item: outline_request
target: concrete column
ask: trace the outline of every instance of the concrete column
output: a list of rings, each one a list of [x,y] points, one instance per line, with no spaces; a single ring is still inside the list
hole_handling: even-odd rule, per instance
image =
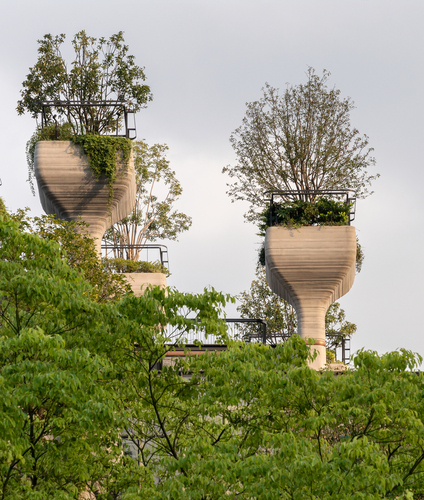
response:
[[[267,280],[271,289],[295,308],[297,314],[299,335],[309,343],[312,342],[311,350],[316,351],[317,356],[310,366],[315,369],[323,368],[326,361],[325,338],[325,314],[331,304],[349,291],[354,282],[356,257],[356,235],[355,228],[351,226],[311,226],[294,229],[276,226],[267,229],[265,241],[265,255]]]

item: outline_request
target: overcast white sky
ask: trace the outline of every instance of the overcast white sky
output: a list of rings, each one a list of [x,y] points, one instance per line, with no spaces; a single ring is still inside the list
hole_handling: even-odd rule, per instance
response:
[[[357,324],[358,332],[352,341],[354,350],[364,347],[382,352],[402,347],[424,354],[423,316],[424,242],[423,219],[423,92],[424,2],[409,0],[191,0],[120,0],[75,0],[71,2],[59,0],[3,2],[0,23],[1,162],[0,175],[3,183],[0,192],[10,210],[30,206],[34,216],[43,213],[37,196],[32,198],[26,178],[25,144],[36,126],[29,116],[18,117],[15,110],[22,81],[37,58],[37,40],[47,33],[65,33],[69,41],[78,30],[85,29],[92,37],[108,36],[121,30],[138,64],[143,66],[155,100],[137,116],[138,138],[169,144],[169,159],[185,190],[179,208],[193,217],[193,229],[180,237],[179,243],[168,243],[171,269],[170,285],[187,292],[201,292],[206,285],[234,295],[248,288],[254,276],[259,239],[255,227],[244,223],[242,215],[246,208],[243,204],[232,204],[226,195],[226,180],[221,168],[236,161],[228,139],[232,131],[241,124],[247,102],[259,99],[265,81],[276,87],[304,82],[307,66],[313,66],[319,74],[325,68],[333,74],[329,82],[355,101],[357,109],[351,115],[352,124],[370,137],[381,178],[374,183],[375,195],[357,203],[356,228],[365,253],[363,269],[350,292],[340,301],[349,320]],[[228,308],[229,317],[237,315],[234,308]]]

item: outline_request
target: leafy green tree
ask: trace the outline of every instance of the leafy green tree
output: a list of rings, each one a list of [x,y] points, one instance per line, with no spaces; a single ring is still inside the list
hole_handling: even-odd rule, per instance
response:
[[[242,292],[238,297],[239,303],[237,309],[240,313],[242,318],[257,318],[267,321],[267,337],[272,344],[284,341],[297,332],[297,317],[294,308],[271,290],[266,280],[265,267],[258,266],[256,272],[256,279],[252,281],[250,290]],[[334,302],[328,309],[326,316],[326,333],[337,334],[337,338],[327,337],[327,349],[332,350],[339,346],[343,338],[349,337],[356,332],[356,325],[345,320],[345,311],[341,308],[339,302]],[[242,324],[239,328],[239,337],[256,337],[260,335],[256,325]]]
[[[154,382],[140,393],[137,422],[146,419],[139,429],[134,427],[133,438],[150,456],[154,453],[161,459],[146,461],[144,469],[155,471],[155,486],[143,489],[129,488],[123,498],[170,498],[207,500],[226,498],[309,499],[422,498],[424,494],[424,407],[421,395],[424,375],[413,372],[423,359],[405,349],[379,357],[375,352],[360,351],[355,359],[355,369],[337,377],[331,372],[319,373],[306,366],[310,350],[295,334],[286,342],[273,348],[255,344],[234,345],[224,352],[192,356],[154,374]],[[181,373],[190,373],[190,377],[182,378]]]
[[[109,272],[98,257],[93,240],[89,235],[84,222],[66,221],[57,219],[51,215],[44,215],[40,217],[29,217],[26,210],[19,210],[10,217],[19,222],[22,228],[44,239],[57,242],[60,246],[62,258],[66,260],[69,266],[82,274],[91,285],[90,293],[93,300],[100,302],[120,299],[127,293],[131,291],[131,287],[122,276]]]
[[[193,426],[194,433],[198,422],[198,413],[193,412],[191,395],[196,398],[187,380],[180,376],[179,366],[165,366],[160,372],[158,369],[166,353],[174,351],[175,346],[186,344],[184,338],[189,334],[198,331],[215,334],[223,342],[227,341],[226,324],[222,318],[223,312],[222,308],[230,297],[226,297],[212,289],[199,295],[181,294],[172,290],[164,290],[157,287],[150,290],[143,296],[142,309],[136,296],[128,295],[118,306],[119,311],[132,318],[132,325],[120,334],[120,340],[111,356],[115,364],[121,367],[124,381],[119,390],[123,408],[128,416],[129,424],[127,428],[128,440],[136,447],[139,463],[156,476],[165,456],[179,457],[183,446],[187,445],[187,428]]]
[[[116,131],[117,117],[120,110],[119,105],[125,104],[135,111],[140,110],[152,97],[149,87],[143,83],[145,79],[144,69],[135,64],[135,58],[128,53],[128,47],[125,43],[122,30],[108,39],[102,37],[98,39],[88,36],[83,29],[75,35],[72,42],[75,57],[69,68],[61,52],[61,47],[66,39],[64,34],[54,36],[47,33],[38,43],[38,60],[30,70],[24,82],[17,108],[18,114],[29,112],[34,119],[41,111],[42,101],[60,101],[85,103],[97,101],[116,102],[117,107],[88,107],[84,106],[62,107],[46,110],[47,126],[65,122],[71,125],[74,134],[98,134]]]
[[[309,347],[296,335],[273,348],[256,344],[232,343],[226,351],[188,356],[160,369],[159,363],[190,331],[205,330],[228,342],[224,321],[220,319],[227,297],[212,290],[198,296],[152,288],[141,298],[128,293],[117,302],[99,303],[92,299],[91,285],[62,258],[58,244],[26,231],[24,224],[0,216],[0,499],[79,499],[85,492],[102,500],[118,500],[181,498],[207,500],[225,498],[313,499],[424,498],[424,402],[422,397],[423,375],[416,372],[423,358],[406,350],[381,355],[361,350],[354,359],[355,369],[336,377],[332,372],[319,373],[308,368]],[[121,433],[136,451],[136,461],[121,452]]]
[[[136,202],[133,212],[128,216],[113,226],[106,234],[106,241],[118,247],[115,251],[115,258],[125,258],[129,260],[138,260],[140,251],[130,246],[141,246],[147,243],[165,239],[176,240],[179,234],[189,229],[192,222],[191,218],[173,207],[182,193],[182,188],[165,155],[168,148],[166,145],[157,144],[150,146],[142,141],[135,141],[133,150],[137,189]]]
[[[245,216],[248,221],[258,221],[258,211],[263,210],[264,192],[271,190],[291,191],[286,201],[302,198],[306,201],[314,201],[317,194],[299,195],[299,190],[353,189],[358,197],[369,195],[368,186],[378,175],[370,175],[367,170],[375,165],[375,161],[371,154],[373,150],[368,147],[368,137],[359,135],[358,130],[350,125],[350,112],[355,106],[350,98],[341,98],[339,89],[329,89],[327,84],[330,73],[324,70],[321,78],[309,67],[306,84],[288,87],[281,96],[278,90],[266,84],[262,99],[247,104],[247,111],[241,126],[234,131],[230,140],[237,157],[237,164],[223,169],[232,179],[228,193],[232,200],[245,200],[251,205]]]
[[[0,499],[77,499],[82,491],[87,490],[87,480],[91,478],[100,488],[106,478],[120,469],[119,429],[120,425],[113,391],[109,390],[108,380],[113,368],[106,358],[87,349],[88,339],[100,339],[107,325],[116,325],[118,317],[111,308],[93,301],[91,288],[81,274],[71,269],[60,255],[58,244],[23,231],[14,220],[0,217],[0,468]]]
[[[48,220],[35,220],[42,239],[23,215],[10,217],[6,214],[0,222],[0,500],[27,498],[31,500],[52,499],[56,500],[79,499],[84,492],[103,500],[118,499],[129,487],[142,492],[153,484],[154,470],[142,467],[122,453],[122,434],[132,430],[139,407],[135,397],[150,386],[144,384],[141,391],[137,381],[147,374],[143,383],[156,373],[154,365],[171,347],[164,344],[182,341],[182,337],[172,338],[164,325],[172,325],[182,332],[200,329],[226,337],[225,323],[220,318],[227,298],[213,290],[197,296],[156,289],[148,290],[142,298],[127,294],[118,301],[99,301],[84,272],[70,267],[63,251],[53,239],[58,238],[63,248],[69,236],[61,233],[68,231],[72,240],[73,228],[57,226]]]

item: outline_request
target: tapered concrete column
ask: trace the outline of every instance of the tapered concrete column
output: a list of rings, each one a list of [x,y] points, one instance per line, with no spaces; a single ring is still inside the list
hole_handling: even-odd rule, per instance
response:
[[[135,175],[132,156],[127,169],[122,163],[117,166],[118,174],[113,186],[113,199],[109,199],[108,179],[104,175],[97,180],[90,169],[86,155],[82,153],[80,145],[74,145],[69,141],[39,141],[36,146],[34,160],[35,172],[41,204],[46,214],[52,214],[61,219],[76,221],[80,218],[89,225],[88,230],[91,237],[95,240],[98,253],[100,254],[101,239],[108,228],[131,213],[135,204],[136,194]]]
[[[155,286],[166,287],[166,275],[163,273],[122,273],[130,284],[133,292],[137,296],[141,296],[149,285]]]
[[[316,370],[324,367],[326,360],[325,337],[325,317],[328,307],[335,301],[349,291],[354,281],[356,257],[356,235],[355,228],[351,226],[310,226],[297,229],[289,229],[285,227],[271,227],[266,230],[265,247],[266,273],[268,283],[271,289],[295,308],[298,321],[298,334],[308,342],[313,339],[311,349],[317,351],[317,356],[310,366]]]

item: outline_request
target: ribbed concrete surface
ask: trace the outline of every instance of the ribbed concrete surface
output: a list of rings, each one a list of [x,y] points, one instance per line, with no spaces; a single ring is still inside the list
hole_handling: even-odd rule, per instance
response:
[[[133,292],[137,296],[141,296],[144,292],[145,288],[149,285],[158,286],[165,288],[166,286],[166,275],[162,273],[122,273],[130,284]]]
[[[313,226],[296,229],[290,229],[283,227],[272,227],[267,229],[265,243],[266,267],[267,281],[272,290],[292,305],[297,312],[299,336],[306,339],[314,339],[315,344],[313,348],[319,352],[311,367],[319,369],[325,365],[325,314],[331,304],[349,291],[353,284],[355,276],[356,250],[356,235],[355,228],[351,226]]]
[[[67,220],[76,220],[80,217],[89,225],[88,229],[91,237],[96,239],[97,247],[99,253],[101,240],[106,230],[121,219],[130,214],[135,204],[136,190],[135,175],[132,156],[127,171],[123,165],[118,166],[118,175],[114,185],[113,198],[109,204],[109,193],[106,176],[96,179],[89,168],[86,155],[81,153],[80,146],[73,145],[70,141],[41,141],[36,144],[35,155],[35,176],[37,180],[41,204],[47,214],[52,214],[59,218]]]

